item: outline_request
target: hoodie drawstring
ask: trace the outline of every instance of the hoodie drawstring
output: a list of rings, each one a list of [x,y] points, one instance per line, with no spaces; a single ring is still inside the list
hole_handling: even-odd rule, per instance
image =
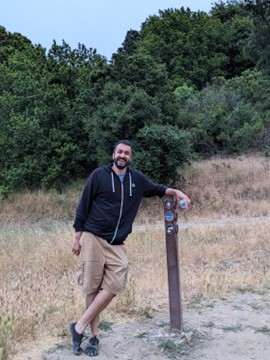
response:
[[[132,195],[132,179],[130,171],[129,174],[129,178],[130,192],[130,198]]]
[[[114,179],[113,173],[111,171],[111,176],[112,188],[112,192],[115,192],[115,188]]]
[[[132,197],[132,177],[130,171],[129,174],[129,196]],[[114,177],[113,172],[111,172],[111,178],[112,190],[113,194],[115,192],[115,188]]]

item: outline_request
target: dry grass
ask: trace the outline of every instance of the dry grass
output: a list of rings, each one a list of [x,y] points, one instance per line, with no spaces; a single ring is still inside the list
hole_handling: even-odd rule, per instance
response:
[[[264,292],[270,285],[270,265],[269,261],[270,249],[269,235],[270,231],[270,222],[261,224],[259,222],[256,226],[247,224],[235,224],[228,227],[208,226],[201,226],[180,231],[178,239],[180,245],[179,254],[181,265],[181,278],[183,298],[185,303],[213,298],[218,298],[239,291],[247,291]],[[162,230],[140,235],[136,234],[131,235],[132,240],[127,245],[131,266],[130,275],[136,282],[131,282],[130,286],[134,286],[135,303],[138,310],[146,306],[162,307],[168,304],[168,290],[164,233]]]
[[[214,297],[218,298],[239,291],[245,291],[264,292],[269,287],[270,273],[270,265],[268,260],[270,252],[269,234],[270,228],[270,222],[267,223],[254,225],[242,224],[237,224],[222,228],[214,227],[204,227],[185,231],[181,236],[183,238],[182,253],[183,290],[185,298],[189,301],[205,298]]]
[[[202,219],[202,218],[241,217],[266,216],[270,214],[270,207],[269,203],[270,197],[270,159],[259,156],[252,156],[248,157],[239,157],[231,159],[220,159],[220,158],[194,163],[192,167],[186,170],[185,177],[185,187],[190,195],[194,204],[192,213],[192,217]]]
[[[266,216],[270,214],[270,158],[257,155],[242,157],[241,156],[229,159],[217,158],[193,163],[191,167],[184,169],[184,182],[178,184],[178,187],[190,196],[192,202],[190,210],[187,214],[186,221],[241,217],[251,217]],[[163,204],[157,199],[145,199],[142,204],[142,211],[137,218],[137,222],[141,223],[148,222],[159,222],[163,214]],[[145,210],[150,216],[146,217]]]
[[[71,189],[67,189],[66,192],[61,194],[55,191],[47,192],[43,191],[31,192],[27,192],[20,194],[11,195],[7,200],[3,201],[0,200],[1,207],[0,212],[0,224],[17,223],[27,225],[30,223],[35,223],[49,219],[52,221],[60,221],[69,222],[74,216],[74,209],[76,208],[83,184],[82,182],[80,188],[76,187]]]
[[[34,194],[28,193],[15,196],[1,204],[0,221],[0,350],[2,347],[2,359],[8,359],[8,354],[16,351],[16,344],[49,333],[58,336],[66,336],[68,322],[79,317],[84,307],[84,301],[77,289],[74,276],[78,260],[71,254],[70,248],[73,236],[72,221],[74,212],[80,192],[77,188],[63,194],[39,192]],[[238,291],[257,291],[262,292],[269,288],[270,278],[270,266],[269,262],[270,248],[269,240],[270,226],[269,221],[262,224],[253,225],[236,222],[225,227],[209,226],[201,226],[180,231],[179,235],[181,267],[182,291],[185,305],[204,299],[219,297]],[[194,204],[188,213],[188,220],[212,219],[226,217],[268,216],[270,212],[269,163],[265,158],[251,157],[226,160],[216,159],[195,164],[186,173],[186,181],[183,190],[190,194]],[[119,313],[123,317],[150,316],[152,311],[168,309],[168,294],[164,230],[154,230],[149,233],[133,233],[126,243],[130,261],[129,281],[125,294],[115,299],[105,313],[106,319],[116,319]],[[160,201],[144,202],[137,222],[150,222],[162,219],[163,211]]]

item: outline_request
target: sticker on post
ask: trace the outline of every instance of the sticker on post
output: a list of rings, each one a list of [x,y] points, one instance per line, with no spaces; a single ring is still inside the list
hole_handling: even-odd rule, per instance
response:
[[[167,225],[166,230],[166,234],[171,235],[175,234],[176,232],[176,227],[174,225],[170,224],[171,225]]]
[[[165,217],[166,221],[170,222],[174,220],[174,214],[171,212],[169,212],[165,214]]]
[[[164,205],[165,209],[169,210],[173,208],[174,204],[174,201],[173,200],[169,200],[169,199],[165,201]]]

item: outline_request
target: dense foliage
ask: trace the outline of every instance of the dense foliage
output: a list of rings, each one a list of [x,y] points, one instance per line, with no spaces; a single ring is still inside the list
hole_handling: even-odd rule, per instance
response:
[[[103,56],[79,43],[77,49],[72,49],[65,41],[60,46],[54,42],[48,52],[40,46],[35,46],[21,34],[8,32],[4,27],[0,28],[0,196],[24,188],[55,187],[60,189],[65,184],[77,178],[85,177],[97,166],[109,161],[114,143],[121,138],[129,138],[135,144],[134,165],[158,182],[174,183],[179,177],[178,169],[196,156],[211,156],[218,153],[231,154],[258,150],[269,153],[270,137],[270,43],[269,0],[215,2],[209,14],[202,12],[193,12],[188,8],[161,10],[158,15],[150,16],[142,25],[140,31],[128,30],[122,45],[109,61]]]

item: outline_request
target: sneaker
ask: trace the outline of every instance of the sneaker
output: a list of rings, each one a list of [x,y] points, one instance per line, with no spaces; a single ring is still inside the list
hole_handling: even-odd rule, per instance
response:
[[[84,335],[83,334],[79,334],[75,329],[75,327],[76,323],[72,323],[69,325],[69,329],[72,336],[72,349],[74,354],[77,355],[81,355],[83,351],[83,350],[80,345],[81,345],[82,340]]]

